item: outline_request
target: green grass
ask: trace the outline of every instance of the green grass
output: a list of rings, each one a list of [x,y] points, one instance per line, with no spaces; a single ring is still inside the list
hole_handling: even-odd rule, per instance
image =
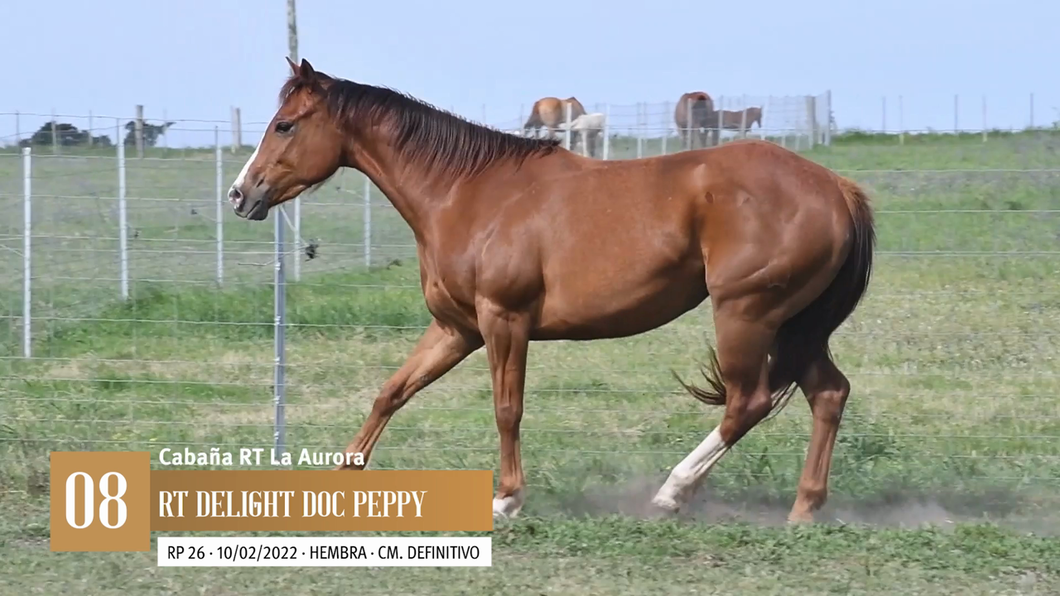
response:
[[[226,595],[272,592],[279,583],[288,594],[348,593],[353,585],[359,595],[416,594],[448,595],[522,592],[590,595],[643,594],[789,594],[824,593],[847,594],[891,593],[970,594],[993,593],[1048,594],[1060,589],[1060,541],[1019,535],[988,525],[960,526],[944,529],[875,529],[845,526],[765,528],[745,524],[707,525],[640,521],[619,517],[590,519],[529,518],[496,528],[493,535],[493,567],[485,569],[406,568],[354,569],[298,568],[260,570],[232,568],[155,568],[155,553],[39,553],[46,548],[46,536],[26,537],[0,544],[0,553],[10,566],[4,580],[10,593],[119,594],[193,594]]]
[[[223,211],[225,283],[216,287],[213,155],[209,152],[128,161],[130,301],[119,301],[114,160],[100,156],[37,157],[34,186],[34,360],[21,360],[21,217],[0,220],[0,306],[0,559],[15,593],[44,592],[254,593],[268,591],[280,580],[291,593],[396,593],[479,594],[501,590],[590,594],[705,593],[1051,593],[1060,587],[1057,541],[1018,533],[1054,534],[1060,526],[1060,379],[1060,173],[1055,155],[1060,136],[1041,131],[976,137],[836,138],[833,146],[805,153],[865,184],[876,202],[880,239],[876,275],[866,301],[834,337],[833,352],[854,386],[838,441],[832,472],[832,498],[816,528],[784,528],[781,523],[793,499],[810,426],[808,407],[798,397],[783,414],[756,429],[717,467],[686,518],[672,523],[642,519],[646,502],[670,469],[716,424],[720,415],[679,392],[669,370],[691,377],[713,336],[708,304],[661,329],[627,340],[532,345],[523,428],[523,459],[530,485],[524,519],[495,532],[493,570],[326,570],[155,569],[152,554],[62,555],[47,552],[47,453],[59,449],[159,450],[163,445],[269,446],[272,434],[272,226],[248,224]],[[372,195],[372,268],[365,269],[362,178],[348,171],[302,202],[302,236],[319,244],[318,258],[302,261],[302,280],[288,287],[288,445],[336,449],[352,439],[381,383],[401,362],[427,322],[410,233],[380,194]],[[412,401],[385,431],[373,468],[496,468],[497,444],[485,359],[480,351]],[[0,208],[21,214],[21,182],[17,159],[0,154]],[[245,152],[225,163],[226,180],[241,166]],[[618,139],[614,155],[630,156],[631,143]],[[939,529],[896,529],[926,523]]]

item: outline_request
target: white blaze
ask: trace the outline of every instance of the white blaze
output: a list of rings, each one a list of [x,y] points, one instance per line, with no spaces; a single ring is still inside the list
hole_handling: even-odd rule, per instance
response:
[[[244,184],[246,176],[252,163],[253,163],[257,156],[261,145],[267,132],[263,134],[257,145],[238,175],[231,187],[231,189],[236,189]]]

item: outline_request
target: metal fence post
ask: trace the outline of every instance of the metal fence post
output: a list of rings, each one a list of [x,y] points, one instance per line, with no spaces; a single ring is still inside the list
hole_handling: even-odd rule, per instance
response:
[[[609,103],[604,105],[604,112],[605,116],[603,130],[603,141],[602,160],[609,160],[610,146],[610,106]]]
[[[824,143],[825,146],[831,146],[831,125],[832,103],[832,96],[830,88],[825,94]]]
[[[641,102],[637,102],[636,107],[636,123],[635,127],[636,133],[636,158],[639,159],[643,157],[643,141],[644,127],[642,106]]]
[[[299,196],[293,200],[294,205],[293,222],[293,241],[297,244],[301,242],[301,235],[300,231],[301,225],[300,217],[301,209],[301,197]],[[292,255],[293,274],[293,278],[296,282],[300,280],[300,265],[301,261],[296,254]]]
[[[571,150],[571,130],[570,128],[572,120],[572,107],[571,102],[564,102],[565,114],[564,120],[566,125],[564,136],[564,149]]]
[[[118,203],[119,235],[120,269],[120,295],[123,300],[128,299],[129,295],[127,231],[126,178],[126,167],[125,144],[123,140],[117,144],[118,174]]]
[[[24,220],[23,229],[23,334],[23,358],[30,358],[32,353],[31,339],[32,335],[31,298],[31,255],[32,215],[32,161],[31,148],[27,147],[22,149],[23,163]]]
[[[371,230],[371,181],[366,174],[364,178],[363,203],[364,215],[363,230],[364,254],[365,268],[371,268],[371,241],[372,237]]]
[[[274,214],[274,238],[275,252],[274,275],[274,373],[273,396],[275,417],[274,422],[274,447],[277,454],[282,454],[285,442],[285,290],[284,251],[284,230],[286,223],[282,211]]]
[[[216,211],[215,215],[216,223],[216,277],[218,286],[223,285],[223,219],[225,196],[223,185],[223,165],[222,150],[220,142],[219,127],[215,126],[215,159],[216,181]]]
[[[662,155],[666,155],[668,152],[667,147],[669,126],[668,119],[670,115],[669,103],[667,100],[663,105],[663,118],[661,130],[661,148],[660,150]]]

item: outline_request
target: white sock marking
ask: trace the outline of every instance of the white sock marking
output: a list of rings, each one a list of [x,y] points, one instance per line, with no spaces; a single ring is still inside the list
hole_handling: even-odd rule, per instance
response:
[[[689,495],[689,491],[731,448],[722,440],[719,425],[687,456],[674,468],[665,483],[659,490],[653,500],[654,505],[671,510],[677,510],[684,504]]]
[[[524,498],[523,490],[521,489],[516,491],[513,495],[501,498],[494,498],[492,504],[494,518],[513,518],[517,516],[523,504]]]

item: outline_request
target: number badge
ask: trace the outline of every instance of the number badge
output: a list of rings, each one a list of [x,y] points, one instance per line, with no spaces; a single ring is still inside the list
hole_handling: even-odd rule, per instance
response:
[[[150,454],[146,452],[51,452],[50,460],[50,551],[150,551]]]

